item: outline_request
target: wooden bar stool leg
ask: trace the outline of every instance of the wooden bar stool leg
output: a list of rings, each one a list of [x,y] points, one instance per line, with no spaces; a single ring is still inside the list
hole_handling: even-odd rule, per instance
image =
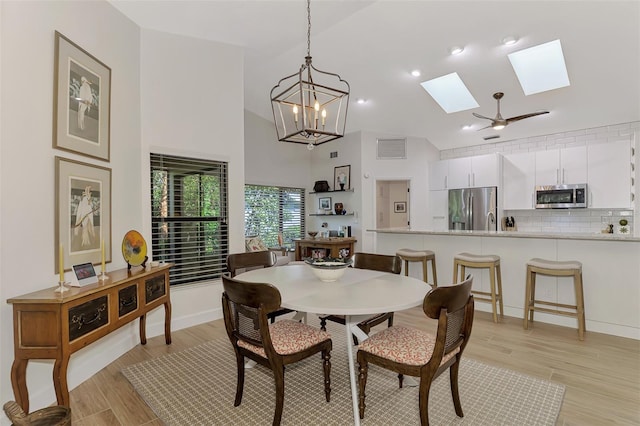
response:
[[[499,307],[500,317],[504,319],[503,296],[502,288],[501,271],[501,265],[498,263],[496,267],[497,277],[497,284]]]
[[[586,326],[585,316],[584,309],[584,302],[583,289],[582,276],[581,271],[578,270],[574,272],[574,281],[577,310],[578,329],[579,335],[579,340],[584,340],[584,334]]]
[[[425,259],[422,260],[423,276],[423,280],[426,284],[428,282],[427,271],[427,260]]]
[[[405,262],[405,276],[409,276],[409,261],[405,259],[404,264]]]
[[[453,284],[458,283],[458,263],[455,259],[454,261],[453,268]]]
[[[532,270],[531,275],[531,289],[530,300],[531,300],[530,304],[529,321],[532,322],[534,321],[534,317],[536,292],[536,280],[537,274],[536,272]]]
[[[531,287],[532,273],[531,268],[527,265],[526,276],[525,302],[524,305],[524,318],[523,327],[526,331],[528,329],[529,315],[530,310],[532,301],[531,294]]]
[[[493,318],[494,323],[498,322],[497,316],[496,295],[495,268],[496,270],[495,266],[491,266],[493,267],[490,267],[490,284],[491,298]]]
[[[433,259],[431,259],[432,271],[434,280],[433,282],[433,286],[436,287],[437,287],[437,280],[436,263],[435,258]]]

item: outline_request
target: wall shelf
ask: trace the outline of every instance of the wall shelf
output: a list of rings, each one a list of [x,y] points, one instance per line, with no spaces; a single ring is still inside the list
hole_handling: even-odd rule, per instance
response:
[[[343,190],[332,190],[320,192],[309,192],[309,194],[316,194],[335,193],[339,193],[354,192],[354,189],[347,189]]]
[[[355,214],[353,213],[348,213],[339,215],[337,214],[318,214],[310,213],[309,216],[330,216],[334,217],[347,216],[352,216]]]

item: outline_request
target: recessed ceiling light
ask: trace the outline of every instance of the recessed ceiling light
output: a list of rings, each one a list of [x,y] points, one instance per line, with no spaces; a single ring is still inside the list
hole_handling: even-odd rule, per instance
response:
[[[357,100],[356,98],[356,102],[359,104],[365,104],[367,101],[366,100],[362,98],[358,98]]]
[[[466,110],[478,107],[479,105],[461,79],[458,74],[454,72],[428,81],[422,82],[421,85],[433,98],[447,114]]]
[[[518,42],[519,39],[516,37],[512,35],[508,35],[510,36],[505,36],[501,41],[503,45],[512,45]]]
[[[411,75],[415,77],[419,77],[421,74],[420,70],[413,70],[412,72],[411,70]]]
[[[464,47],[460,46],[454,46],[449,49],[449,53],[452,55],[457,55],[463,52],[464,51]]]
[[[509,54],[508,57],[522,87],[525,95],[529,95],[559,88],[569,86],[570,84],[561,45],[560,40],[555,40],[550,42],[535,46]]]

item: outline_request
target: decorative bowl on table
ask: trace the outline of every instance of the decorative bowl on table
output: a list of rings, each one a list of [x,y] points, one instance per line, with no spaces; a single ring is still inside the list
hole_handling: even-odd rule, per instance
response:
[[[308,234],[312,239],[316,239],[315,238],[318,233],[317,231],[309,231]]]
[[[307,258],[303,261],[311,267],[314,274],[323,282],[333,282],[339,279],[345,272],[346,268],[352,264],[352,258],[323,258],[321,259]]]

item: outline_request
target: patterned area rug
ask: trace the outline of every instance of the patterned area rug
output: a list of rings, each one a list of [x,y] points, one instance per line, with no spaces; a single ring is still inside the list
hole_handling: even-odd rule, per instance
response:
[[[127,367],[121,371],[160,419],[167,425],[271,425],[275,403],[273,376],[269,370],[261,366],[256,366],[246,371],[243,401],[239,407],[233,407],[236,383],[236,367],[232,347],[227,339],[219,339],[176,353],[164,356]],[[443,373],[432,385],[429,404],[430,423],[434,425],[555,425],[564,396],[564,386],[488,365],[463,357],[459,375],[459,388],[465,418],[456,417],[451,396],[448,373]],[[333,340],[331,380],[332,390],[330,403],[325,402],[320,354],[287,367],[285,374],[285,398],[282,425],[353,425],[353,419],[344,331],[333,324],[328,324]],[[419,425],[418,390],[415,386],[399,389],[396,375],[386,370],[370,365],[367,387],[367,406],[362,425]]]

